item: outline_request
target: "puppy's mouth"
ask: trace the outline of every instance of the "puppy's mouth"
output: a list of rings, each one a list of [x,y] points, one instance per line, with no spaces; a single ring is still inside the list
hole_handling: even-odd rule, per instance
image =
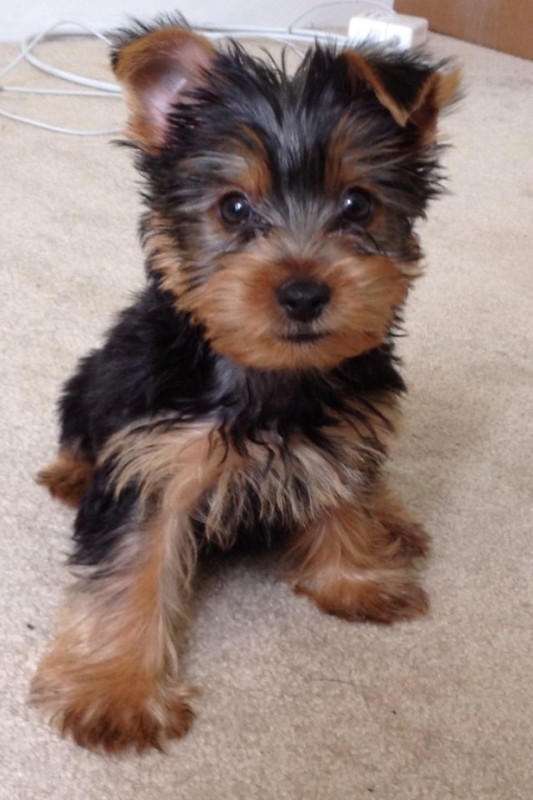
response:
[[[302,332],[290,333],[280,337],[281,341],[299,344],[312,343],[322,340],[329,335],[327,332],[311,332]]]

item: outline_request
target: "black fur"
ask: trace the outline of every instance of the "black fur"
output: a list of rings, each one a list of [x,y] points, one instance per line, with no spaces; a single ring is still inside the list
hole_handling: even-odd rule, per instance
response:
[[[168,426],[201,417],[215,419],[237,449],[244,450],[247,441],[261,441],[263,431],[275,431],[285,440],[290,433],[301,432],[317,446],[327,449],[332,445],[320,430],[331,421],[333,411],[342,412],[353,397],[363,401],[382,393],[398,394],[404,391],[404,383],[397,370],[391,342],[344,363],[328,373],[312,372],[290,373],[247,369],[213,352],[197,327],[191,324],[186,314],[177,312],[172,298],[151,281],[135,305],[123,312],[119,321],[109,334],[103,347],[82,360],[76,374],[67,382],[61,402],[62,445],[78,447],[93,461],[108,437],[130,423],[164,413]],[[72,561],[79,564],[95,564],[105,560],[121,533],[121,526],[135,513],[136,489],[131,486],[117,501],[105,470],[100,470],[84,497],[76,519],[74,536],[76,548]],[[269,531],[257,529],[262,539],[269,539]],[[372,427],[368,425],[368,436],[372,441]],[[242,529],[242,538],[249,532]]]
[[[117,325],[111,330],[103,347],[83,359],[73,377],[67,382],[60,406],[62,425],[62,445],[77,446],[93,461],[109,436],[138,419],[164,414],[180,421],[201,417],[216,417],[236,447],[242,446],[246,439],[257,440],[262,430],[274,430],[284,437],[290,432],[301,431],[313,441],[322,426],[329,422],[332,411],[342,411],[351,398],[377,395],[383,392],[398,393],[404,391],[404,383],[396,368],[392,342],[347,361],[327,373],[308,371],[296,372],[262,371],[245,368],[214,352],[202,336],[201,328],[191,323],[187,314],[178,312],[172,297],[159,289],[151,279],[147,288],[134,305],[123,312]]]
[[[202,233],[201,217],[194,211],[207,192],[224,183],[222,141],[236,141],[247,127],[256,133],[266,150],[272,181],[272,193],[257,207],[257,233],[262,234],[275,224],[299,225],[304,217],[310,228],[324,227],[325,220],[335,226],[336,198],[327,197],[323,190],[328,142],[337,123],[346,114],[351,121],[353,150],[358,152],[369,178],[386,200],[383,204],[385,221],[376,237],[362,236],[359,230],[355,246],[367,253],[381,252],[402,261],[419,260],[420,253],[411,236],[415,220],[425,216],[427,204],[442,189],[438,158],[440,147],[435,143],[422,145],[416,125],[399,126],[366,85],[353,87],[345,61],[334,48],[315,47],[308,54],[292,78],[271,62],[249,56],[238,44],[232,44],[227,52],[218,54],[207,85],[192,92],[197,102],[176,105],[170,116],[171,128],[166,147],[157,156],[139,150],[137,166],[146,179],[144,198],[147,206],[171,220],[180,249],[198,255]],[[369,49],[361,50],[392,86],[392,75],[401,77],[392,88],[403,103],[431,70],[422,56]],[[176,162],[196,159],[194,172],[175,170]]]
[[[288,226],[315,209],[315,225],[333,224],[334,202],[323,194],[327,144],[336,123],[346,114],[352,122],[353,145],[366,161],[371,178],[383,197],[384,224],[373,238],[354,231],[354,246],[364,253],[382,253],[406,261],[419,259],[420,252],[411,231],[416,220],[424,215],[427,201],[440,190],[436,145],[421,145],[414,125],[401,128],[364,85],[355,97],[345,63],[333,48],[313,48],[292,79],[272,63],[251,58],[236,44],[219,55],[207,88],[195,89],[195,104],[177,104],[170,115],[171,129],[167,145],[156,155],[138,150],[137,164],[146,181],[144,198],[150,212],[157,211],[170,221],[175,242],[191,261],[202,248],[202,214],[196,209],[206,191],[217,186],[219,162],[204,155],[220,153],[220,141],[237,137],[243,124],[258,135],[266,151],[273,183],[271,196],[264,200],[258,212],[263,224],[252,235],[264,235],[280,216]],[[304,435],[318,447],[331,448],[322,428],[354,398],[370,406],[375,395],[393,395],[405,391],[393,353],[392,329],[383,346],[348,360],[327,373],[311,370],[296,372],[250,370],[213,351],[199,326],[176,307],[176,299],[159,288],[156,278],[149,273],[147,287],[133,306],[124,311],[101,347],[82,360],[75,375],[66,383],[60,406],[63,445],[78,448],[93,462],[109,436],[132,422],[164,414],[175,424],[198,418],[213,418],[236,449],[246,449],[246,441],[260,441],[265,430],[276,431],[284,439],[294,431]],[[76,522],[74,563],[96,564],[106,559],[125,521],[135,514],[137,492],[130,486],[115,503],[105,470],[99,470],[81,505]],[[366,52],[399,102],[408,104],[414,90],[430,68],[421,56]],[[113,60],[123,45],[152,28],[138,25],[116,36]],[[197,159],[198,170],[177,169],[183,160]],[[402,67],[403,81],[397,82],[398,67]],[[163,24],[177,24],[170,18]]]

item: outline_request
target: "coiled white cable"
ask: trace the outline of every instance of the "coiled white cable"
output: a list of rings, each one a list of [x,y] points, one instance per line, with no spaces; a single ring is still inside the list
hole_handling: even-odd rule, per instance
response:
[[[7,66],[0,70],[0,79],[7,75],[23,60],[45,73],[68,82],[90,87],[89,91],[85,90],[35,89],[24,87],[0,85],[0,92],[63,96],[121,98],[121,90],[117,84],[96,80],[65,71],[44,63],[31,54],[35,46],[63,27],[76,28],[82,30],[87,35],[95,36],[109,45],[109,40],[99,32],[83,24],[67,20],[63,20],[53,25],[44,31],[24,41],[20,46],[21,51]],[[91,136],[114,135],[120,133],[120,129],[88,130],[79,130],[60,127],[13,113],[0,108],[0,116],[18,122],[31,125],[38,128],[50,131],[79,136]],[[70,31],[61,35],[66,36],[73,35]]]
[[[75,35],[72,29],[76,29],[77,34],[94,36],[109,45],[110,41],[105,35],[87,25],[72,20],[61,20],[40,33],[25,40],[20,46],[20,53],[0,71],[0,80],[9,74],[20,62],[25,61],[40,71],[61,80],[87,87],[83,90],[34,88],[0,85],[0,92],[57,96],[113,98],[122,98],[122,93],[118,84],[94,79],[63,70],[42,61],[32,52],[37,45],[44,42],[53,33],[57,36],[68,36]],[[345,46],[349,38],[330,31],[301,28],[296,28],[296,24],[319,9],[342,5],[384,9],[383,3],[366,0],[351,2],[340,0],[337,2],[328,2],[312,7],[295,19],[293,23],[287,28],[244,26],[197,26],[193,28],[214,41],[228,38],[241,40],[262,39],[279,43],[288,46],[301,57],[305,51],[300,45],[310,45],[319,41]],[[120,134],[120,129],[92,130],[79,130],[64,128],[32,119],[0,109],[0,116],[15,121],[50,131],[77,136],[106,136]],[[66,27],[70,30],[57,33],[60,29]]]

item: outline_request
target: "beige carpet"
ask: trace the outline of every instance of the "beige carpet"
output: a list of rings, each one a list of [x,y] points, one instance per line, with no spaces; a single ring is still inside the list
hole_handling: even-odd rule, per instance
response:
[[[307,601],[293,596],[265,562],[236,560],[212,570],[203,582],[188,654],[188,675],[205,689],[192,734],[162,755],[105,760],[56,737],[25,705],[28,683],[51,633],[67,574],[63,565],[73,516],[32,483],[32,475],[53,455],[56,437],[54,407],[59,388],[80,355],[98,342],[112,315],[142,283],[142,258],[134,234],[139,205],[129,153],[101,139],[76,139],[1,120],[1,413],[2,469],[0,591],[2,608],[0,672],[3,723],[0,729],[0,796],[9,800],[330,800],[531,800],[533,790],[532,479],[532,386],[533,64],[449,39],[433,37],[436,54],[457,54],[464,65],[468,98],[444,126],[455,146],[446,156],[453,194],[434,206],[424,237],[430,267],[411,300],[408,317],[409,338],[401,343],[411,390],[406,407],[408,432],[391,468],[394,482],[433,534],[434,554],[424,579],[433,601],[429,618],[391,628],[352,625],[320,615]],[[0,92],[0,107],[77,127],[113,128],[122,118],[121,103],[110,100],[76,101],[11,98]],[[83,40],[42,48],[43,56],[87,74],[106,76],[102,46]],[[35,83],[35,76],[23,68],[10,81]],[[1,46],[0,64],[6,63],[16,48]]]

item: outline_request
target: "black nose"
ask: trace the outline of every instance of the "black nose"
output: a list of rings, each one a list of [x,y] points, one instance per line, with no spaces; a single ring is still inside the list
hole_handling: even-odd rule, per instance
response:
[[[319,317],[330,298],[331,294],[330,288],[326,283],[318,282],[308,279],[286,281],[277,288],[276,293],[278,301],[290,319],[302,322],[309,322]]]

